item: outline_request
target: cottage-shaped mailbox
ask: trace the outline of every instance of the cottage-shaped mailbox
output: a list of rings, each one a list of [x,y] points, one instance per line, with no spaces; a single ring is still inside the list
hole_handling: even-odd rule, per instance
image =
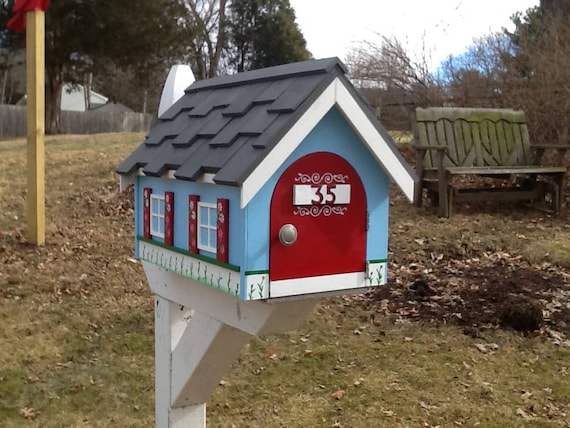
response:
[[[117,170],[124,177],[135,177],[136,213],[136,255],[141,259],[246,300],[264,299],[368,287],[385,283],[388,227],[388,187],[391,176],[409,198],[413,193],[414,177],[399,155],[391,138],[378,122],[344,75],[344,66],[336,58],[303,62],[196,82],[187,89],[185,95],[161,117],[144,142]]]
[[[415,176],[398,152],[393,141],[345,75],[346,69],[337,58],[302,62],[195,82],[185,91],[185,95],[163,114],[144,142],[118,168],[123,185],[135,181],[136,256],[143,262],[153,292],[170,302],[192,306],[195,311],[249,334],[274,332],[298,326],[312,306],[304,297],[363,289],[386,283],[389,200],[389,184],[392,179],[411,201],[414,193]],[[172,385],[170,406],[192,406],[205,402],[204,397],[177,399]],[[256,311],[262,311],[267,318],[253,323]],[[244,301],[262,301],[252,306],[243,305]],[[265,314],[269,307],[281,315]],[[246,308],[257,308],[246,316],[243,312]]]

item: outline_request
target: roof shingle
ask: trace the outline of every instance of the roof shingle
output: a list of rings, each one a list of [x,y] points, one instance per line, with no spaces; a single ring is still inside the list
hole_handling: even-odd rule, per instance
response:
[[[266,155],[330,82],[346,73],[346,67],[336,58],[313,60],[198,81],[190,86],[183,97],[162,115],[145,140],[117,169],[118,174],[129,175],[135,173],[141,167],[146,175],[159,176],[173,169],[176,179],[197,180],[203,172],[213,173],[215,183],[239,186],[247,176]]]

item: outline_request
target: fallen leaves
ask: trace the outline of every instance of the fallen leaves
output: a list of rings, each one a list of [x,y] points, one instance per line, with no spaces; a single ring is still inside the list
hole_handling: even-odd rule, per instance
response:
[[[339,400],[343,398],[346,392],[344,390],[340,389],[330,394],[333,399]]]
[[[34,375],[30,375],[29,377],[28,375],[27,382],[30,383],[36,383],[40,381],[40,378],[38,376]]]
[[[521,408],[517,408],[516,410],[516,414],[519,416],[521,416],[524,420],[529,421],[533,420],[536,416],[536,415],[529,411]]]
[[[282,414],[293,413],[293,419],[278,418],[283,426],[302,426],[294,418],[314,407],[317,415],[323,414],[322,403],[328,404],[326,421],[319,419],[303,426],[356,426],[350,416],[367,417],[370,426],[398,426],[404,419],[411,426],[477,426],[477,420],[489,421],[489,414],[504,408],[513,425],[547,424],[544,418],[556,420],[563,426],[569,408],[564,386],[570,375],[567,362],[539,351],[536,355],[544,358],[538,363],[530,362],[524,352],[542,340],[533,341],[519,353],[509,336],[488,331],[497,327],[494,311],[504,284],[507,292],[531,292],[544,303],[545,337],[562,347],[568,342],[568,331],[560,327],[570,299],[569,279],[558,267],[526,263],[511,248],[495,253],[486,249],[488,240],[478,244],[471,237],[435,241],[427,234],[418,234],[414,222],[426,220],[421,215],[405,217],[404,222],[391,214],[390,242],[400,254],[391,257],[389,283],[372,303],[371,310],[349,312],[338,318],[334,303],[321,303],[325,316],[315,316],[304,332],[285,334],[285,344],[279,339],[270,339],[244,352],[228,381],[220,381],[220,394],[209,412],[225,413],[236,419],[216,426],[262,426],[275,412],[269,403],[283,403]],[[153,388],[149,374],[141,384],[113,382],[120,368],[127,374],[152,373],[152,350],[117,358],[118,340],[113,335],[112,324],[121,325],[121,314],[131,314],[137,305],[147,305],[148,287],[139,265],[132,257],[131,221],[113,226],[122,218],[112,206],[122,203],[102,186],[103,197],[84,194],[67,205],[74,211],[87,204],[81,215],[52,228],[48,246],[36,250],[20,244],[23,232],[0,232],[0,282],[5,285],[0,291],[3,298],[23,301],[16,306],[50,323],[32,332],[70,327],[69,337],[102,334],[106,341],[89,343],[84,355],[70,357],[60,342],[62,355],[21,364],[17,381],[34,394],[24,401],[17,393],[10,403],[14,420],[10,425],[63,425],[62,419],[52,421],[56,411],[65,412],[71,386],[80,380],[89,390],[105,381],[109,394],[100,394],[101,404],[80,414],[94,422],[105,405],[118,426],[127,424],[121,417],[140,405],[139,421],[149,421]],[[76,308],[82,320],[71,323],[61,310],[48,305],[52,290],[57,300],[92,293],[88,306]],[[417,320],[459,324],[472,337],[444,338],[423,325],[409,326]],[[131,395],[118,396],[121,391],[136,392],[138,401],[143,394],[151,399],[131,404]],[[87,208],[101,219],[100,205],[109,222],[99,223],[87,216]],[[444,221],[453,236],[461,215]],[[46,390],[51,396],[55,390],[62,396],[44,408]],[[433,389],[429,381],[443,378],[449,388]],[[513,371],[523,362],[515,377],[503,361],[512,355]],[[396,246],[395,234],[403,235],[410,246]],[[8,351],[24,347],[24,343],[5,341]],[[129,317],[128,327],[150,333]],[[430,358],[440,366],[432,372],[424,362]],[[410,287],[421,277],[428,286],[414,289]],[[404,350],[395,357],[386,350],[393,347]],[[302,408],[285,406],[295,398]],[[534,236],[531,229],[524,232],[530,244]],[[435,225],[441,221],[432,215],[427,221]],[[501,346],[497,350],[489,346],[494,340]],[[361,303],[368,304],[371,299],[362,297]],[[106,357],[106,349],[111,350],[112,359]],[[545,379],[535,380],[544,370]],[[254,414],[262,419],[246,420]],[[475,214],[466,221],[477,222]],[[84,375],[93,371],[95,379]]]
[[[438,406],[427,404],[426,402],[422,401],[420,401],[419,405],[421,409],[428,411],[429,413],[429,410],[433,410],[438,408]]]
[[[554,420],[566,418],[567,416],[566,412],[564,410],[564,406],[557,406],[553,403],[548,403],[544,406],[543,411],[543,416],[551,420]]]
[[[473,346],[482,353],[485,354],[491,354],[495,352],[499,349],[499,345],[498,345],[494,343],[482,344],[483,343],[478,343]]]
[[[264,351],[263,356],[265,358],[270,359],[274,361],[276,361],[279,359],[276,353],[274,348],[270,347]]]
[[[423,423],[423,428],[441,428],[440,425],[432,425],[426,422]]]
[[[41,413],[37,410],[33,408],[29,407],[24,407],[20,409],[19,410],[19,415],[28,420],[32,420]]]

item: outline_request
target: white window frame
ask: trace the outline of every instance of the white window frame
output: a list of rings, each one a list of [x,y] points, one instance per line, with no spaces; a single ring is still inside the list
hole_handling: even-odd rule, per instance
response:
[[[198,230],[198,234],[197,239],[198,249],[201,250],[216,254],[217,250],[217,204],[213,203],[208,203],[199,201],[197,209],[198,213],[198,222],[197,226]],[[207,240],[206,238],[207,245],[202,245],[202,233],[204,227],[207,232]],[[206,219],[203,218],[201,208],[207,208],[208,215]],[[214,243],[210,242],[210,232],[213,230],[215,232],[215,236]],[[214,218],[214,226],[210,225],[210,221],[212,213],[213,211]]]
[[[151,193],[150,198],[150,230],[151,236],[164,239],[165,225],[164,219],[165,215],[165,200],[164,195],[156,194]],[[154,209],[154,204],[155,200],[158,204],[156,212]],[[157,220],[158,230],[154,227],[155,219]]]

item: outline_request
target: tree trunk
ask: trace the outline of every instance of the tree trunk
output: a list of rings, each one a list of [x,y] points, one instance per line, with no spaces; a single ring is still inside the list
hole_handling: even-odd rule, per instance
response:
[[[89,72],[87,76],[84,87],[84,99],[85,111],[89,111],[91,107],[90,103],[91,99],[91,92],[93,76],[93,73]]]
[[[210,77],[214,77],[217,75],[220,61],[221,60],[222,52],[226,46],[227,38],[228,38],[227,31],[227,19],[226,15],[227,1],[225,0],[220,0],[219,11],[219,18],[218,39],[216,43],[216,47],[214,55],[211,64]]]
[[[46,94],[45,98],[46,104],[46,134],[58,134],[63,132],[61,124],[61,99],[63,87],[63,69],[60,67],[47,67]]]
[[[148,90],[144,90],[143,100],[143,104],[142,113],[145,114],[147,113],[147,109],[148,95]]]
[[[0,97],[0,104],[4,104],[7,103],[6,91],[7,87],[8,74],[8,70],[4,70],[3,75],[1,88]]]

